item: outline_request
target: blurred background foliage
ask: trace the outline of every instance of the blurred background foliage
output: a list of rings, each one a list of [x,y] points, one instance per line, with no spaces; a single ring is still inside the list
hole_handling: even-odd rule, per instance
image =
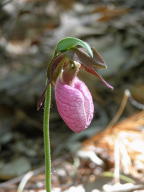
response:
[[[74,136],[72,132],[68,129],[59,116],[57,112],[54,97],[52,97],[51,118],[50,128],[51,128],[52,147],[53,159],[59,155],[64,155],[67,150],[76,151],[81,141],[100,130],[104,129],[115,113],[121,101],[125,89],[129,89],[134,98],[141,103],[144,103],[144,84],[143,80],[144,72],[144,10],[144,1],[138,0],[68,0],[42,0],[1,0],[0,3],[0,155],[0,179],[5,180],[21,174],[33,168],[41,166],[43,163],[42,117],[43,109],[38,112],[36,110],[36,104],[45,84],[47,66],[53,52],[54,47],[59,40],[67,36],[74,36],[88,42],[91,46],[96,48],[103,56],[109,69],[100,71],[109,82],[116,88],[112,91],[103,86],[100,81],[96,79],[84,72],[80,72],[80,78],[84,80],[92,92],[95,104],[95,115],[91,127],[83,134]],[[125,111],[123,117],[134,113],[137,109],[128,103]]]

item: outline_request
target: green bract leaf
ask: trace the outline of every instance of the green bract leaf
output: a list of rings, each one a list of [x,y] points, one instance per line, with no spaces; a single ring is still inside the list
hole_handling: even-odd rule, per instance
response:
[[[85,42],[77,38],[72,37],[68,37],[66,38],[65,38],[59,41],[59,43],[58,43],[55,51],[56,53],[59,52],[64,52],[68,50],[77,47],[75,46],[80,46],[84,48],[85,50],[86,48],[87,53],[92,57],[93,57],[93,53],[91,48],[88,43]]]

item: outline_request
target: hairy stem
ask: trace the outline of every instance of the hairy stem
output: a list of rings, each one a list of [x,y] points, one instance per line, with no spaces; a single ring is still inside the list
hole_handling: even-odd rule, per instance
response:
[[[49,126],[50,111],[51,99],[51,84],[49,84],[45,94],[45,97],[44,112],[43,129],[44,133],[44,143],[45,159],[45,178],[46,192],[51,192],[51,160],[50,143]]]

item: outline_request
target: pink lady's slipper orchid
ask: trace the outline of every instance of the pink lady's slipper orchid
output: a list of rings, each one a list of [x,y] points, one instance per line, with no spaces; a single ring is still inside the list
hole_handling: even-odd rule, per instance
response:
[[[47,85],[51,82],[55,88],[55,97],[58,111],[60,115],[69,128],[75,132],[80,132],[86,129],[90,124],[92,120],[94,111],[94,107],[92,97],[90,92],[84,82],[83,82],[77,77],[78,71],[82,68],[93,75],[99,78],[108,88],[114,88],[106,82],[101,75],[97,73],[96,69],[102,68],[106,68],[106,65],[103,60],[100,54],[93,49],[93,57],[88,56],[82,49],[75,48],[72,53],[72,55],[69,54],[69,52],[61,53],[54,57],[51,62],[48,69],[48,78],[49,80]],[[38,104],[38,110],[43,102],[44,95],[47,88],[47,86],[44,92]]]
[[[89,126],[91,122],[93,117],[94,107],[92,98],[91,94],[88,89],[84,82],[83,82],[76,77],[75,76],[71,84],[72,85],[69,85],[65,83],[59,78],[58,79],[55,86],[55,95],[58,111],[60,115],[65,122],[69,128],[75,132],[80,132],[84,130]]]
[[[92,120],[93,116],[94,108],[92,97],[87,87],[84,82],[81,81],[77,76],[77,74],[81,65],[77,62],[73,62],[68,64],[63,71],[62,69],[61,72],[57,79],[56,83],[55,84],[55,97],[58,110],[59,113],[62,118],[69,128],[75,132],[80,132],[87,128],[90,124]]]

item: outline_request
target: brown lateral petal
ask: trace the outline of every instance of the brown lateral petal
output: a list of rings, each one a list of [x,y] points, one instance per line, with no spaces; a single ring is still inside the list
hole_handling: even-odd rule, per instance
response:
[[[70,60],[66,54],[61,54],[52,60],[48,69],[48,76],[50,79],[51,83],[55,84],[55,83],[57,79],[57,78],[61,72],[61,70],[65,68],[70,62]]]
[[[114,89],[113,86],[111,86],[108,82],[107,83],[105,79],[92,68],[84,66],[81,67],[84,67],[85,70],[90,73],[96,76],[102,81],[105,86],[113,90]]]
[[[64,64],[65,56],[64,54],[60,54],[60,55],[52,59],[52,60],[48,66],[47,74],[48,80],[46,81],[48,81],[45,88],[42,93],[37,103],[37,110],[39,110],[42,106],[44,102],[45,97],[45,93],[49,84],[53,82],[54,82],[57,77],[55,76],[57,76],[60,69],[60,67],[61,69],[63,65],[61,64]]]
[[[58,56],[53,58],[48,66],[47,75],[51,82],[52,79],[52,76],[59,63],[65,58],[65,55],[63,54],[62,54],[58,55]]]
[[[37,105],[37,111],[40,110],[40,109],[42,106],[44,102],[46,90],[47,90],[48,86],[50,83],[50,81],[48,81],[45,87],[45,88],[42,93],[38,100]]]

